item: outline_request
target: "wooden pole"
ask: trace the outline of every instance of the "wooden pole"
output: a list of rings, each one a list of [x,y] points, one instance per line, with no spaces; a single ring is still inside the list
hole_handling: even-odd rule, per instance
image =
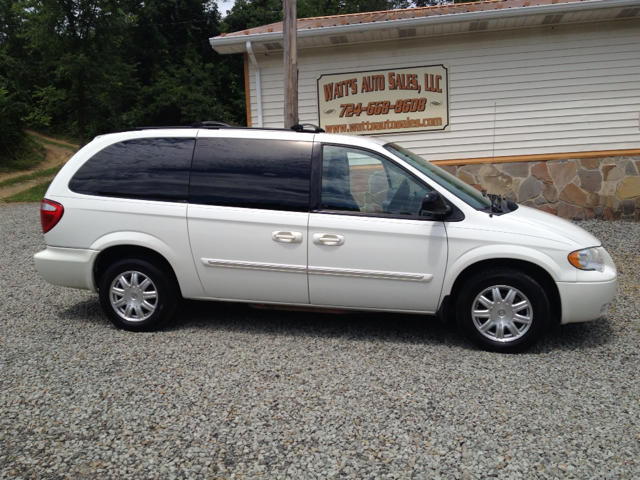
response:
[[[285,128],[289,128],[298,123],[298,103],[297,68],[297,35],[296,0],[284,0],[283,5],[284,20],[283,24],[284,42],[284,116]]]

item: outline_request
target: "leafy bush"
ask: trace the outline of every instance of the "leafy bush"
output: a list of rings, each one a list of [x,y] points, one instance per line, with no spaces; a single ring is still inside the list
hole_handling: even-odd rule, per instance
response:
[[[6,162],[18,161],[26,143],[26,136],[21,127],[22,104],[16,101],[9,93],[6,87],[6,83],[4,79],[0,77],[0,168],[1,170]]]
[[[21,118],[25,110],[24,104],[16,100],[14,95],[10,95],[6,87],[6,80],[0,76],[0,173],[27,170],[34,167],[43,161],[45,157],[45,152],[43,147],[27,137],[21,126]]]

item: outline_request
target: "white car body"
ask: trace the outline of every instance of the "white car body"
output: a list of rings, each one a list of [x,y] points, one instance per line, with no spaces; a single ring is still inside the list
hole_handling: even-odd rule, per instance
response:
[[[71,178],[83,163],[107,146],[123,140],[158,137],[158,130],[145,130],[100,136],[82,149],[60,170],[44,197],[64,205],[64,213],[58,224],[44,236],[47,248],[34,256],[37,271],[48,283],[98,291],[94,270],[98,255],[113,246],[132,245],[149,249],[164,257],[174,271],[183,298],[297,306],[436,314],[465,270],[479,262],[521,262],[541,268],[555,283],[559,296],[559,319],[562,324],[594,320],[603,315],[614,296],[617,275],[614,263],[598,239],[568,221],[526,206],[502,215],[477,210],[383,147],[384,141],[351,136],[247,129],[162,129],[162,136],[197,138],[238,136],[242,138],[291,140],[358,147],[384,156],[434,189],[464,214],[463,221],[428,221],[370,216],[329,215],[318,212],[295,212],[97,196],[77,193],[68,188]],[[587,271],[576,268],[566,259],[571,252],[596,246],[603,257],[603,271]],[[272,238],[277,232],[296,233],[300,237],[289,243]],[[342,236],[343,244],[333,245],[330,237],[318,240],[323,234]]]

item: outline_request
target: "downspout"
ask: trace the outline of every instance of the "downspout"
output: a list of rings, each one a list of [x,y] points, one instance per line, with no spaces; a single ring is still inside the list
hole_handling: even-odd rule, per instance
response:
[[[250,58],[255,70],[256,88],[256,99],[258,114],[258,127],[263,127],[262,100],[261,89],[260,70],[256,59],[252,50],[251,43],[250,41],[246,41],[246,48]]]

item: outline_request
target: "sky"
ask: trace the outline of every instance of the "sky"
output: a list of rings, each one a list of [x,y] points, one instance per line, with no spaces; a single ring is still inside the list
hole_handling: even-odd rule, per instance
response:
[[[222,15],[222,16],[226,16],[226,12],[231,9],[234,3],[234,0],[215,0],[218,6],[218,9]]]

